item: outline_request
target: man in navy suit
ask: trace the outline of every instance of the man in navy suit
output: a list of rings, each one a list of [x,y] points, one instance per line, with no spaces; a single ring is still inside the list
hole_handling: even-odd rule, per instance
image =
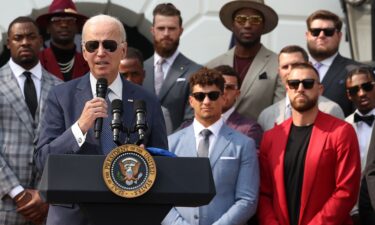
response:
[[[91,18],[86,22],[83,28],[82,43],[83,55],[90,68],[90,73],[82,77],[63,84],[52,90],[47,100],[45,117],[42,121],[40,139],[35,157],[38,168],[42,170],[48,154],[105,154],[101,140],[95,139],[93,126],[96,119],[110,116],[110,107],[104,98],[96,97],[96,88],[97,79],[105,77],[108,81],[108,100],[122,99],[123,105],[122,122],[128,127],[134,125],[133,116],[133,101],[140,99],[144,100],[146,104],[148,129],[145,138],[144,145],[167,149],[166,129],[160,105],[155,96],[147,92],[140,87],[125,80],[118,72],[120,61],[126,54],[126,36],[124,28],[120,21],[110,16],[104,15],[99,15]],[[66,207],[62,206],[52,205],[49,210],[47,224],[59,225],[61,224],[78,225],[90,224],[76,205]],[[136,138],[135,134],[129,137],[132,143]],[[103,124],[103,131],[109,128]]]
[[[224,88],[224,79],[219,71],[203,68],[192,75],[190,79],[190,87],[191,93],[189,99],[190,104],[194,110],[194,119],[193,124],[169,136],[168,138],[170,150],[180,157],[208,157],[210,162],[214,179],[216,191],[216,195],[208,205],[197,207],[174,207],[163,220],[162,225],[193,224],[224,224],[243,225],[255,213],[257,206],[259,183],[259,172],[257,155],[254,141],[241,133],[229,128],[224,122],[221,115],[225,97],[223,94]]]
[[[147,90],[157,95],[161,104],[169,113],[172,124],[172,131],[176,130],[181,124],[185,120],[193,117],[193,112],[188,102],[189,90],[188,80],[192,73],[196,72],[201,66],[184,56],[178,49],[180,37],[183,31],[182,24],[182,18],[179,10],[172,3],[161,3],[154,8],[153,15],[153,25],[151,28],[151,33],[154,39],[154,43],[155,53],[152,57],[145,61],[144,68],[145,66],[146,76],[143,85]]]

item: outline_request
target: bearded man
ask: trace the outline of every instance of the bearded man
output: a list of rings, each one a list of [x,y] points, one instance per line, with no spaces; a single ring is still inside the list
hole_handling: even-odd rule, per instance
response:
[[[176,130],[184,120],[188,119],[193,117],[193,111],[188,102],[189,92],[189,79],[192,74],[202,67],[191,60],[178,51],[180,37],[183,31],[182,24],[182,19],[180,11],[171,3],[163,3],[156,6],[153,12],[153,25],[151,28],[151,33],[154,39],[154,46],[155,52],[152,57],[145,61],[144,66],[146,73],[145,79],[142,85],[149,91],[157,95],[162,106],[170,112],[170,118],[172,122],[172,131]]]

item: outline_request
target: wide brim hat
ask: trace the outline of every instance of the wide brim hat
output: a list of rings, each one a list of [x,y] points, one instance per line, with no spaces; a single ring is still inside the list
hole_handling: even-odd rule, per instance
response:
[[[55,16],[71,16],[76,18],[77,20],[77,24],[80,29],[83,25],[88,18],[88,17],[78,13],[75,4],[71,1],[73,0],[54,0],[51,4],[48,10],[48,13],[39,16],[36,20],[37,24],[42,28],[46,28],[47,27],[49,23],[51,18]]]
[[[270,7],[266,5],[265,5],[263,0],[235,0],[225,4],[221,9],[219,14],[222,24],[228,29],[232,31],[234,13],[241,9],[248,8],[254,9],[262,13],[264,18],[264,25],[263,34],[267,33],[271,31],[277,26],[278,22],[278,16],[276,12]]]

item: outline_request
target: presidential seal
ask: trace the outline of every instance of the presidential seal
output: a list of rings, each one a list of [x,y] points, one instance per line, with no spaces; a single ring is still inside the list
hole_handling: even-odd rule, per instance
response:
[[[103,165],[103,176],[105,183],[110,190],[117,195],[127,198],[134,198],[144,194],[153,186],[156,176],[156,165],[154,160],[148,151],[136,145],[130,144],[126,144],[113,149],[107,156]]]

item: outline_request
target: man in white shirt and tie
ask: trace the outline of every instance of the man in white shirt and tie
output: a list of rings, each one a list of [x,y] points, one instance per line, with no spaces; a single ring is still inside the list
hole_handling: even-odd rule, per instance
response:
[[[374,149],[375,141],[372,137],[374,130],[375,104],[375,87],[374,89],[375,81],[371,69],[364,67],[360,67],[349,72],[346,81],[346,89],[348,98],[357,108],[354,113],[348,116],[345,120],[352,124],[357,134],[359,144],[361,161],[361,165],[362,177],[365,173],[365,170],[368,164],[373,160],[369,158],[371,154],[370,153],[371,149]],[[354,220],[358,215],[358,210],[357,205],[351,213]],[[372,209],[372,213],[375,217],[375,213]]]

